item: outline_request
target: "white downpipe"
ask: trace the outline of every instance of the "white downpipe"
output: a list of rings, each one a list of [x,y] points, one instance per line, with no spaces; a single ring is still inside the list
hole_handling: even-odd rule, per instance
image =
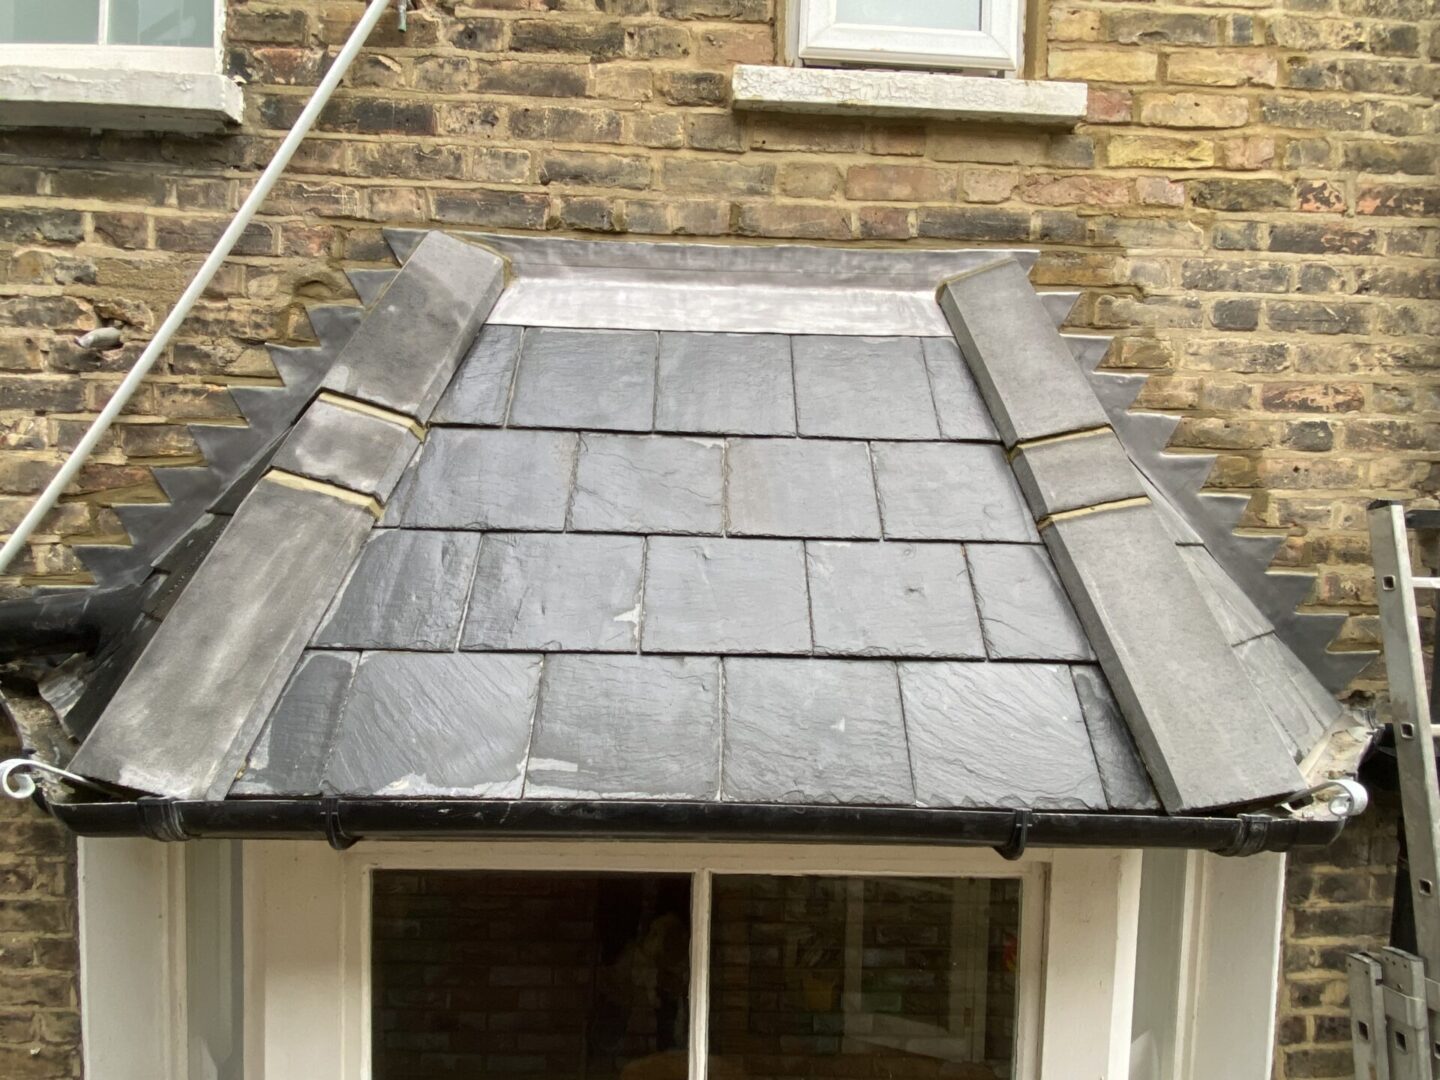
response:
[[[66,489],[153,366],[254,217],[392,0],[372,0],[294,125],[216,245],[126,377],[0,551],[0,574],[4,572]]]

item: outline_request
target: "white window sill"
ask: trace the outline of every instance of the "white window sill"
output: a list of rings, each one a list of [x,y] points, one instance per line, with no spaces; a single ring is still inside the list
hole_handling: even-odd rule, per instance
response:
[[[241,122],[244,97],[237,83],[220,74],[148,70],[72,69],[16,64],[0,64],[0,122],[7,126],[42,126],[200,133],[218,132]]]
[[[995,121],[1056,127],[1074,127],[1086,114],[1087,87],[1084,83],[993,78],[940,73],[885,70],[847,70],[737,65],[732,76],[732,103],[736,109],[811,114],[911,117]]]

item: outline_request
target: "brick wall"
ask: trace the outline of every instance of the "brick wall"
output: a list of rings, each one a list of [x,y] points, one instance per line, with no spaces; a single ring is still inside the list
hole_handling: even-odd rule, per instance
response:
[[[403,37],[389,18],[176,344],[6,585],[85,580],[71,542],[121,538],[113,502],[160,499],[149,467],[195,460],[186,421],[239,422],[226,386],[275,378],[262,344],[306,337],[305,304],[351,298],[339,265],[387,264],[381,226],[425,224],[631,235],[1037,245],[1037,284],[1086,290],[1070,325],[1118,335],[1109,363],[1153,374],[1140,403],[1183,413],[1177,445],[1220,453],[1211,484],[1256,496],[1243,525],[1286,531],[1279,564],[1318,570],[1312,606],[1351,612],[1341,646],[1369,646],[1376,635],[1362,511],[1370,497],[1434,494],[1439,398],[1433,337],[1440,329],[1434,93],[1440,84],[1440,22],[1427,0],[1229,0],[1191,5],[1057,0],[1037,13],[1032,73],[1091,81],[1089,118],[1075,133],[1038,133],[1000,127],[742,116],[726,107],[728,68],[775,58],[773,0],[422,0]],[[0,531],[11,528],[179,293],[362,9],[359,0],[231,0],[230,66],[247,81],[248,127],[224,139],[0,130]],[[72,337],[102,322],[121,326],[128,345],[113,356],[81,354]],[[1287,1054],[1289,1075],[1343,1076],[1337,1056]],[[1367,857],[1346,846],[1335,857],[1357,881],[1374,877]],[[1306,1040],[1335,1034],[1307,1005],[1300,1005]],[[1292,948],[1296,986],[1310,959]],[[1358,688],[1381,687],[1372,670]]]
[[[28,805],[0,797],[0,1075],[9,1080],[71,1080],[81,1075],[77,969],[78,957],[75,914],[74,841],[60,826]],[[0,759],[12,756],[19,750],[9,730],[0,733]]]

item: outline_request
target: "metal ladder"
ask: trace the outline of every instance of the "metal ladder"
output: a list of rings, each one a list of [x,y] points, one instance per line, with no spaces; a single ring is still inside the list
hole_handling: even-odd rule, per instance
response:
[[[1416,954],[1389,946],[1377,954],[1353,953],[1347,959],[1355,1072],[1360,1080],[1434,1080],[1440,1072],[1440,898],[1440,793],[1432,729],[1432,714],[1440,710],[1440,679],[1427,691],[1416,590],[1440,588],[1440,577],[1416,576],[1410,560],[1409,531],[1417,533],[1422,559],[1433,570],[1440,567],[1440,510],[1406,510],[1397,502],[1376,502],[1369,508],[1368,517],[1384,652],[1389,681],[1414,920]]]

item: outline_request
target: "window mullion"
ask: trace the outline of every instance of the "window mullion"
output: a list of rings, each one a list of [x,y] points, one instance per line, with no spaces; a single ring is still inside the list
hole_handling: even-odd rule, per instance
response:
[[[691,900],[689,1047],[689,1080],[707,1080],[708,1071],[711,908],[712,871],[701,869],[694,873],[692,880]]]
[[[110,0],[100,0],[98,8],[97,44],[104,45],[108,43],[108,27],[110,15]]]

